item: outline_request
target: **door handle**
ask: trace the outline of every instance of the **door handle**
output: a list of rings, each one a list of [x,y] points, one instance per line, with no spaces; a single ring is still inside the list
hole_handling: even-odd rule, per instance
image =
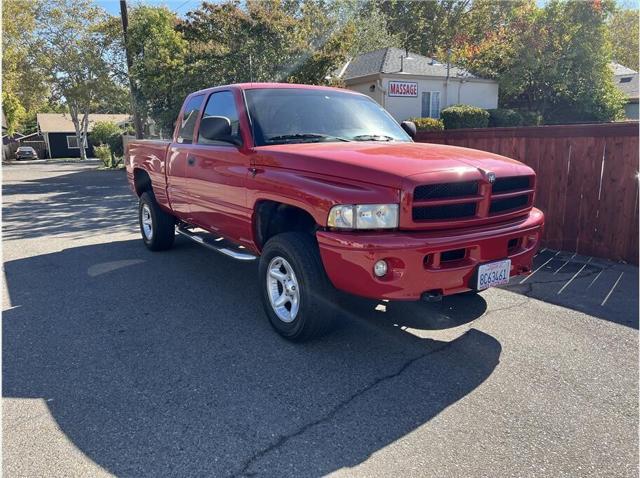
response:
[[[193,156],[189,155],[187,157],[187,162],[189,166],[193,166],[195,164],[196,160],[197,159]]]

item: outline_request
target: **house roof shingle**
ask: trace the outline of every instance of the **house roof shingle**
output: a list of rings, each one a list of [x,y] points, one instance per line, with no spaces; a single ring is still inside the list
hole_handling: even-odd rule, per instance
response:
[[[42,133],[54,132],[71,133],[75,133],[75,129],[70,115],[66,113],[37,113],[37,121],[39,129]],[[126,114],[89,114],[89,122],[88,131],[90,132],[96,122],[112,122],[119,123],[131,121],[130,115]]]
[[[639,96],[639,80],[640,80],[638,72],[615,62],[611,62],[610,66],[613,71],[615,83],[618,89],[626,95],[628,99],[638,100]]]
[[[381,73],[398,73],[401,69],[401,57],[406,57],[406,50],[393,47],[386,48],[364,53],[352,59],[342,73],[342,77],[346,80]],[[447,77],[447,65],[439,62],[432,58],[409,52],[409,59],[405,58],[403,66],[403,73],[424,76]],[[465,69],[451,65],[449,71],[450,77],[478,78]]]
[[[637,73],[636,71],[629,68],[625,66],[615,62],[610,62],[610,68],[613,70],[614,76],[625,75],[631,75]]]

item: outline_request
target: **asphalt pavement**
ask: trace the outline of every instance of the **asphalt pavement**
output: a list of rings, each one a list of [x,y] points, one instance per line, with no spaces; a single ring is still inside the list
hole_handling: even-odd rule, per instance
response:
[[[99,476],[297,476],[557,477],[568,476],[637,477],[638,470],[638,268],[546,249],[536,257],[535,274],[524,282],[517,277],[506,288],[489,290],[476,297],[452,297],[435,304],[380,302],[343,298],[339,328],[322,340],[292,345],[272,332],[259,303],[256,264],[239,264],[178,237],[174,249],[157,254],[145,250],[137,230],[135,198],[130,194],[123,171],[97,171],[95,164],[16,164],[3,167],[3,244],[4,266],[2,330],[3,468],[4,477]]]

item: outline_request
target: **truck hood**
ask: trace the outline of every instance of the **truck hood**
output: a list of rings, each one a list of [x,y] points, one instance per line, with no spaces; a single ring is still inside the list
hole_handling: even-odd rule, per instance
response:
[[[415,180],[420,181],[422,176],[440,172],[459,173],[468,170],[492,171],[498,176],[509,176],[533,174],[531,168],[513,159],[483,151],[446,145],[426,143],[384,142],[354,142],[333,143],[310,143],[264,146],[255,148],[256,154],[255,165],[290,169],[336,177],[353,179],[364,182],[401,189],[405,178],[416,176]]]

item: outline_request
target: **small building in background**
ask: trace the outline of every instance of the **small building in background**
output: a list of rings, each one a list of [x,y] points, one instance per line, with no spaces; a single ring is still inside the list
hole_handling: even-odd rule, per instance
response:
[[[627,119],[634,120],[639,120],[639,76],[638,72],[615,62],[611,62],[610,66],[613,71],[615,83],[618,89],[624,93],[627,99],[627,103],[625,105],[625,115]]]
[[[42,136],[46,146],[47,154],[48,158],[80,157],[80,152],[74,126],[71,117],[68,113],[37,113],[37,119],[38,131]],[[88,136],[90,136],[93,126],[96,122],[111,122],[122,125],[128,125],[131,121],[131,117],[127,114],[89,114]],[[84,146],[89,157],[94,156],[93,147],[89,139]]]
[[[398,122],[415,117],[426,117],[439,118],[442,109],[455,104],[467,104],[487,109],[498,108],[498,81],[478,77],[459,67],[442,63],[434,59],[401,49],[390,47],[362,54],[352,59],[337,72],[337,76],[343,80],[347,88],[366,94],[383,106]]]

